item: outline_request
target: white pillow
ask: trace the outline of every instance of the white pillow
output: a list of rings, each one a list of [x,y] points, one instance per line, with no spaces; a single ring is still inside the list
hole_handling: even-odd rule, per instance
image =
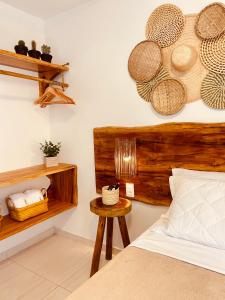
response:
[[[182,176],[196,178],[214,179],[215,180],[224,180],[225,182],[225,173],[221,172],[213,172],[201,171],[191,170],[179,168],[176,168],[172,169],[172,174],[175,176]]]
[[[169,182],[173,182],[175,189],[175,194],[170,209],[169,219],[168,223],[167,234],[174,237],[184,239],[191,241],[218,248],[225,249],[225,182],[223,181],[201,179],[197,178],[177,177],[171,177]]]

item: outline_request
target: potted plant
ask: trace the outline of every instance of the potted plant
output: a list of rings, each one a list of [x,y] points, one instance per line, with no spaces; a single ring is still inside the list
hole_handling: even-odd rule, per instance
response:
[[[18,54],[27,55],[28,49],[26,46],[24,41],[23,40],[19,40],[18,43],[19,44],[14,47],[16,53]]]
[[[41,48],[42,52],[41,57],[42,60],[47,62],[51,63],[52,57],[51,53],[50,55],[51,50],[52,49],[48,46],[44,44],[43,44]]]
[[[45,141],[45,142],[43,145],[41,142],[41,148],[40,148],[44,155],[44,159],[46,167],[51,167],[56,166],[58,165],[58,161],[57,156],[59,154],[61,146],[61,143],[54,144],[50,141]]]
[[[41,53],[40,51],[36,50],[36,42],[34,40],[31,42],[32,48],[32,49],[28,51],[29,56],[33,58],[40,59]]]

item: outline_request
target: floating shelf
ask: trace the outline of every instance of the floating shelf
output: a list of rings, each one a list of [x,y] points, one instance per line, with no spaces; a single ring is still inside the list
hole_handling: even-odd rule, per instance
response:
[[[0,240],[4,239],[52,217],[64,211],[72,208],[77,206],[77,168],[75,165],[65,164],[59,164],[59,166],[55,167],[48,168],[43,165],[40,165],[27,168],[1,173],[0,174],[0,187],[4,187],[12,185],[21,182],[41,177],[46,175],[50,180],[50,185],[48,189],[49,207],[49,211],[38,216],[34,217],[22,222],[15,221],[10,218],[9,215],[3,217],[2,226],[0,230]]]
[[[68,66],[49,63],[44,61],[27,56],[4,50],[0,50],[0,65],[2,65],[29,71],[37,72],[38,74],[40,79],[43,79],[51,81],[57,76],[64,72],[68,71],[69,70]],[[45,90],[48,86],[48,83],[43,82],[39,82],[39,92],[41,96]],[[25,78],[25,76],[27,75],[21,74],[21,78]],[[63,85],[66,87],[69,85],[65,84]],[[19,75],[18,73],[13,73]],[[18,77],[20,76],[16,76],[14,77]]]

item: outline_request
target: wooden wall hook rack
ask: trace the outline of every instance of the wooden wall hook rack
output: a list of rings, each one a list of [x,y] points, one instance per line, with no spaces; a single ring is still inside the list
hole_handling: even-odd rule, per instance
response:
[[[38,73],[38,77],[33,76],[14,72],[4,70],[0,70],[0,74],[24,79],[31,80],[39,82],[39,96],[43,95],[47,87],[51,84],[59,85],[65,89],[69,85],[63,82],[54,81],[55,77],[69,70],[68,63],[64,65],[59,65],[50,63],[40,60],[29,57],[12,52],[4,50],[0,50],[0,65],[2,65],[34,72]]]

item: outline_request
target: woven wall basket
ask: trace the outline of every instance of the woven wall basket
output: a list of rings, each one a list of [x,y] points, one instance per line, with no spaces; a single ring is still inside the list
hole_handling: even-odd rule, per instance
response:
[[[184,27],[184,17],[182,12],[179,8],[174,5],[170,4],[164,4],[155,9],[149,18],[147,23],[146,30],[146,38],[152,40],[156,41],[162,47],[167,47],[174,43],[179,37]]]
[[[160,70],[162,62],[162,59],[161,50],[159,46],[156,42],[152,41],[143,41],[137,45],[133,50],[129,58],[128,65],[128,69],[131,76],[134,80],[141,82],[145,82],[149,81],[154,77],[157,75]]]
[[[225,46],[225,35],[223,35],[215,39],[202,41],[201,45],[200,54],[201,60],[205,67],[210,71],[221,74],[225,74],[225,50],[224,52]]]
[[[208,105],[210,107],[216,109],[225,109],[225,75],[217,74],[210,72],[203,81],[202,84],[201,93],[201,97],[204,103]]]
[[[170,115],[174,114],[178,112],[183,108],[186,103],[186,93],[185,88],[181,82],[177,80],[173,79],[166,79],[156,84],[152,91],[151,98],[152,96],[151,102],[153,107],[159,114],[166,115]]]
[[[161,69],[157,76],[155,76],[152,80],[145,83],[137,82],[136,83],[138,93],[141,98],[146,101],[149,102],[151,101],[151,93],[154,86],[160,81],[164,79],[169,78],[169,73],[165,68],[161,68]]]
[[[196,23],[196,27],[195,27],[197,35],[202,39],[210,39],[218,37],[225,32],[225,6],[221,3],[212,3],[203,9],[199,14]]]

